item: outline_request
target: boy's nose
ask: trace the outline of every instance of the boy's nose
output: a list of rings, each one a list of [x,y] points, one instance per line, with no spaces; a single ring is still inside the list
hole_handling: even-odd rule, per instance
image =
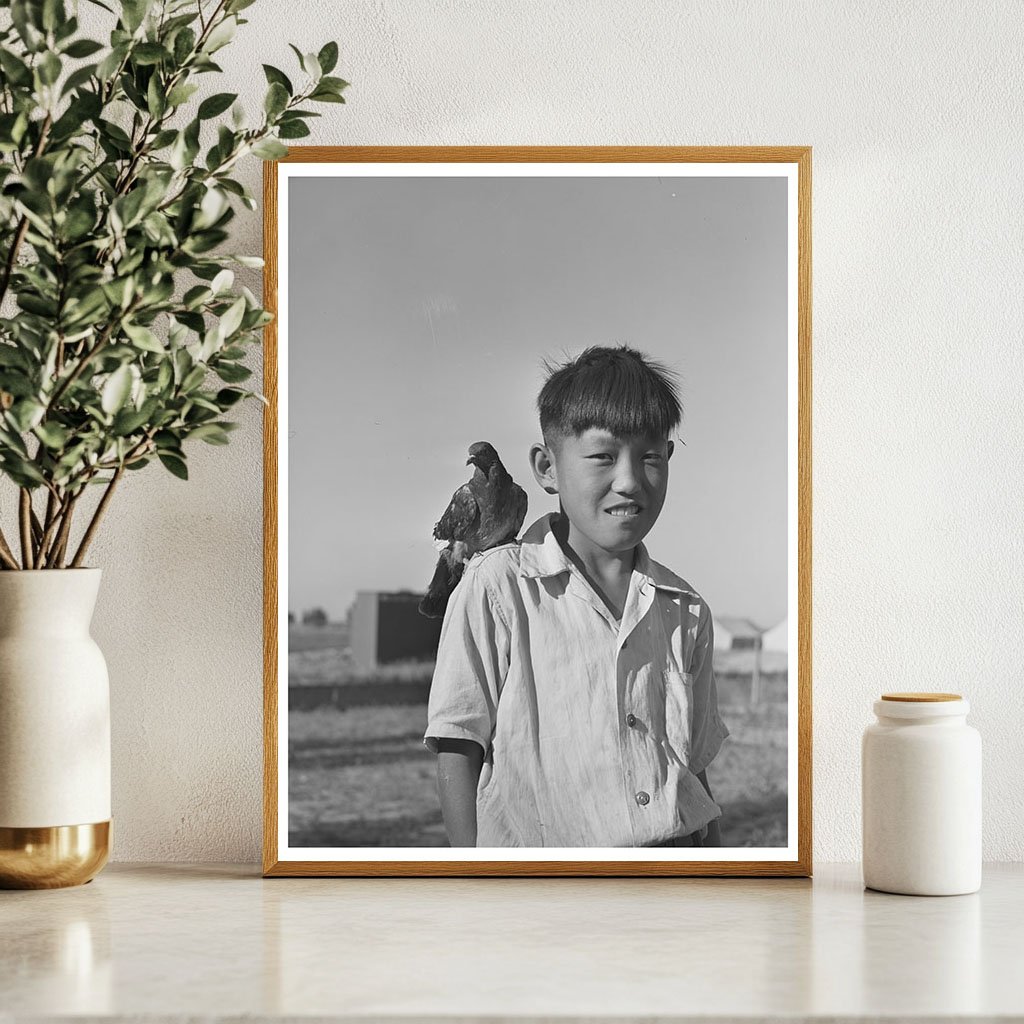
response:
[[[622,464],[617,468],[613,488],[617,493],[628,495],[634,494],[640,489],[639,480],[639,473],[637,469],[630,461]]]

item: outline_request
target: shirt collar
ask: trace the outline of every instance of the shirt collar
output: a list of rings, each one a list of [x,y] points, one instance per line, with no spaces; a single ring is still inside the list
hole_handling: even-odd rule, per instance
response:
[[[553,512],[546,514],[531,525],[521,538],[520,547],[520,576],[532,578],[549,577],[573,570],[573,565],[559,543],[551,527],[551,522],[561,514]],[[683,581],[651,559],[644,544],[639,543],[636,561],[633,569],[657,588],[679,593],[694,595],[694,591]]]

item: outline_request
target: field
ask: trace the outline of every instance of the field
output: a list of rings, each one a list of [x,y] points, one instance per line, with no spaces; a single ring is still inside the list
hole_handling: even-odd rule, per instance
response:
[[[447,846],[437,798],[434,757],[422,746],[430,665],[406,665],[364,677],[352,672],[339,630],[300,628],[290,633],[289,762],[290,841],[292,846]],[[749,707],[750,681],[736,662],[724,665],[719,684],[722,715],[731,734],[707,773],[716,799],[723,809],[723,844],[730,846],[778,846],[786,841],[786,727],[785,680],[776,672],[762,679],[762,699],[757,707]]]

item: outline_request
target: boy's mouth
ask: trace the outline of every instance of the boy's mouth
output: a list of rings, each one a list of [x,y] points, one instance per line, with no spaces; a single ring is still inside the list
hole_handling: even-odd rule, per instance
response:
[[[618,518],[629,518],[639,515],[641,511],[641,507],[635,504],[630,504],[626,505],[619,505],[605,510],[611,515]]]

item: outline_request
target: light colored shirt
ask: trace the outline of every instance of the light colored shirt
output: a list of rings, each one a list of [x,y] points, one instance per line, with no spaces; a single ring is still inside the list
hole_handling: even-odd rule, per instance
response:
[[[436,753],[438,738],[474,740],[485,754],[477,791],[477,847],[644,847],[699,830],[722,813],[695,776],[711,762],[728,732],[719,716],[712,665],[713,641],[711,610],[689,584],[650,558],[643,544],[638,546],[621,621],[617,620],[578,568],[569,560],[551,529],[552,512],[534,523],[520,540],[473,556],[447,605],[430,694],[425,745]]]

